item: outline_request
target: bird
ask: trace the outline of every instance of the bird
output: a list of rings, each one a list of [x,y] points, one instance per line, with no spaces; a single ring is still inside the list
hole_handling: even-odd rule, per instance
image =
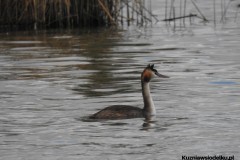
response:
[[[150,92],[150,85],[149,87],[150,81],[155,77],[168,78],[170,77],[161,74],[154,68],[154,64],[148,64],[142,72],[141,75],[141,81],[142,93],[144,105],[144,107],[142,108],[126,105],[113,105],[105,108],[92,115],[89,116],[90,119],[121,119],[140,118],[148,118],[156,115],[156,111]]]

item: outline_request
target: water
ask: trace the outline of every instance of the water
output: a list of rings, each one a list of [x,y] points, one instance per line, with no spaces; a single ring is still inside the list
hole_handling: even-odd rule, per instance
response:
[[[239,135],[240,129],[240,90],[240,66],[239,41],[240,29],[237,23],[229,23],[217,26],[217,28],[210,24],[190,25],[184,28],[178,28],[166,27],[162,22],[147,28],[130,27],[126,30],[118,30],[104,29],[81,31],[77,30],[63,31],[20,32],[2,33],[0,43],[0,159],[12,159],[16,160],[31,159],[47,159],[51,160],[60,159],[182,159],[182,155],[191,156],[197,155],[201,156],[214,155],[234,156],[238,160],[240,147]],[[143,119],[114,120],[89,122],[85,117],[107,106],[114,104],[127,104],[142,107],[140,76],[142,70],[149,63],[154,63],[159,72],[171,77],[167,79],[155,79],[151,84],[151,90],[157,111],[157,115],[153,121],[147,122]]]

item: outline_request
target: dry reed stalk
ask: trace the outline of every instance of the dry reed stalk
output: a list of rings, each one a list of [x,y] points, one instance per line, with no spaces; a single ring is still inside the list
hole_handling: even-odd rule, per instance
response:
[[[106,3],[105,5],[103,0],[98,0],[98,2],[102,8],[104,12],[105,12],[109,19],[110,19],[111,23],[116,25],[116,24],[113,18],[110,13],[108,8],[106,7]]]
[[[238,4],[237,9],[235,13],[235,20],[234,21],[236,22],[238,18],[239,8],[240,8],[240,4]]]
[[[127,1],[126,5],[127,11],[127,24],[129,27],[130,23],[130,17],[129,13],[130,15],[129,10],[129,3]]]
[[[183,16],[186,16],[186,8],[187,6],[186,3],[187,5],[186,1],[188,0],[184,0],[184,9],[183,13],[184,11]],[[185,19],[184,17],[183,21],[184,27],[185,25]]]
[[[224,9],[222,14],[221,21],[224,21],[226,18],[227,11],[230,5],[230,3],[233,1],[229,0],[231,1],[228,1],[227,7],[225,1],[224,2],[224,8],[222,9]]]
[[[201,11],[197,5],[195,1],[196,0],[191,0],[192,3],[196,10],[199,14],[201,16],[199,16],[196,14],[188,13],[190,14],[186,15],[187,1],[188,0],[180,0],[179,3],[179,16],[175,15],[177,14],[175,4],[175,0],[171,0],[170,4],[169,15],[168,17],[167,13],[168,15],[168,1],[166,0],[165,3],[165,19],[162,21],[166,21],[170,23],[170,21],[173,21],[174,23],[174,29],[176,26],[176,20],[180,20],[179,23],[181,28],[182,24],[185,26],[185,19],[188,18],[189,18],[191,24],[192,17],[197,17],[203,19],[204,21],[208,21],[207,19]],[[169,18],[166,18],[167,17]]]
[[[214,26],[216,26],[216,4],[215,0],[213,0],[213,9],[214,7],[213,11],[214,13],[213,12],[214,16]]]
[[[174,0],[171,0],[170,6],[170,10],[169,13],[170,11],[169,15],[169,19],[173,18],[172,17],[174,5]]]
[[[208,21],[199,8],[194,0],[191,0],[193,5],[194,5],[196,9],[199,13],[204,21]]]
[[[182,0],[178,1],[180,2],[180,12],[179,10],[180,14],[179,12],[181,18],[182,16]],[[180,22],[180,26],[182,26],[182,21],[180,20],[179,24]]]

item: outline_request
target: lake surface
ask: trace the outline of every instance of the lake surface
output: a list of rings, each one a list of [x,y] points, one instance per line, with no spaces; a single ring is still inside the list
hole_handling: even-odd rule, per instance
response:
[[[206,24],[198,22],[180,27],[160,22],[146,28],[132,26],[126,29],[66,30],[33,31],[1,33],[0,44],[0,159],[16,160],[31,159],[46,159],[50,160],[73,159],[182,159],[182,156],[212,156],[217,155],[230,156],[234,155],[236,160],[240,158],[240,59],[240,30],[239,23],[230,20],[225,23],[220,23],[214,26],[212,22]],[[96,121],[89,121],[86,117],[109,105],[118,104],[126,104],[143,107],[141,94],[140,75],[142,71],[149,63],[154,64],[159,72],[171,78],[165,79],[154,79],[151,84],[151,91],[156,108],[157,114],[153,121],[147,122],[142,118],[122,120]],[[156,9],[166,1],[162,1],[155,6],[155,13],[160,15],[165,12]],[[204,9],[209,9],[207,4]]]

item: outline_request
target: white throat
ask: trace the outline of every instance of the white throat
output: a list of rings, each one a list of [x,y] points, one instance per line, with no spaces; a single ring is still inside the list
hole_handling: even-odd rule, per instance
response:
[[[149,82],[142,82],[142,91],[144,103],[144,109],[143,109],[145,116],[151,116],[156,115],[156,111],[152,98],[150,93],[150,89]]]

